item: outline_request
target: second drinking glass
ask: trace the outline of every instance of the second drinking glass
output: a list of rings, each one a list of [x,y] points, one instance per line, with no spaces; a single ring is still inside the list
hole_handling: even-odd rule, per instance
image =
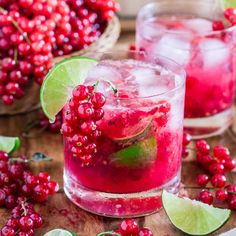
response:
[[[187,72],[185,106],[185,128],[189,132],[196,138],[208,137],[222,133],[232,122],[232,114],[234,91],[234,82],[235,55],[233,50],[235,39],[234,35],[236,27],[234,26],[219,30],[213,31],[213,21],[222,19],[223,13],[212,1],[200,0],[175,0],[174,5],[172,0],[159,0],[154,3],[149,4],[142,8],[138,15],[136,41],[138,47],[144,49],[150,56],[157,55],[162,55],[170,58],[182,65]]]

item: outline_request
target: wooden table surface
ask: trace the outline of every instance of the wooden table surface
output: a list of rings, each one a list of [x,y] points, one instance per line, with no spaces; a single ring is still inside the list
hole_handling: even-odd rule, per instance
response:
[[[41,236],[48,231],[55,228],[64,228],[78,233],[79,236],[96,236],[97,233],[114,229],[118,227],[120,220],[100,217],[86,212],[73,205],[66,197],[64,193],[59,193],[49,198],[49,199],[45,204],[37,205],[36,208],[44,218],[44,225],[36,232],[36,236]],[[62,178],[63,168],[63,150],[62,137],[48,132],[40,132],[39,129],[34,129],[29,133],[34,137],[28,138],[23,138],[22,133],[25,129],[28,122],[35,120],[37,116],[37,112],[32,112],[27,114],[21,115],[0,117],[0,135],[17,136],[21,136],[22,144],[19,152],[29,156],[36,152],[42,152],[48,155],[54,159],[53,162],[41,164],[33,164],[32,168],[35,173],[42,171],[47,171],[51,174],[52,178],[58,181],[61,187],[63,184]],[[151,228],[155,236],[178,236],[183,234],[172,226],[166,216],[163,210],[162,210],[155,214],[137,219],[140,225]],[[186,186],[193,186],[195,178],[201,171],[194,160],[191,157],[183,162],[182,173],[182,183]],[[232,152],[232,156],[236,158],[236,146],[229,131],[228,131],[223,135],[210,140],[210,144],[220,143],[228,146]],[[218,231],[211,235],[216,235],[236,227],[236,213],[233,213],[229,221]],[[115,49],[126,49],[128,45],[133,39],[133,34],[126,34],[121,37]],[[9,216],[9,211],[0,208],[0,228]],[[196,190],[186,188],[189,195],[193,197],[197,194]],[[235,181],[235,175],[232,173],[231,178]]]

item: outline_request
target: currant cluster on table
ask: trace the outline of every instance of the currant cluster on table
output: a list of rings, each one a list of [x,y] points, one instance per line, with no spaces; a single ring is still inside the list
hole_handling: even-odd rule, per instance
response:
[[[197,176],[196,181],[197,186],[202,188],[206,188],[201,190],[197,198],[198,200],[210,205],[214,203],[214,197],[212,192],[214,192],[216,203],[227,203],[228,207],[233,210],[236,210],[236,185],[230,183],[229,179],[227,179],[226,174],[234,170],[236,166],[235,161],[231,159],[229,150],[226,147],[218,145],[211,148],[206,140],[199,140],[195,142],[196,158],[196,162],[200,165],[202,170],[204,170],[204,173]],[[183,141],[183,157],[186,157],[188,154],[187,146],[191,140],[191,136],[188,134],[184,134]],[[213,187],[207,188],[209,184]]]
[[[7,221],[5,225],[0,231],[0,236],[30,236],[34,235],[34,229],[39,228],[42,224],[42,218],[39,214],[35,212],[32,203],[40,203],[46,201],[49,195],[53,195],[57,192],[59,188],[58,184],[54,181],[50,180],[50,175],[46,172],[42,172],[37,175],[33,175],[28,169],[24,161],[27,157],[20,157],[16,159],[11,158],[6,152],[0,151],[0,207],[4,207],[8,209],[12,209],[10,218]]]
[[[61,132],[67,139],[70,145],[71,152],[73,156],[79,158],[82,166],[87,166],[93,164],[93,157],[97,150],[97,145],[96,141],[101,135],[101,131],[97,128],[96,122],[102,119],[104,115],[103,107],[106,101],[105,96],[101,93],[95,91],[97,86],[91,86],[79,85],[73,90],[72,97],[68,104],[65,111],[64,122],[62,126]]]
[[[39,126],[42,127],[43,130],[47,130],[53,133],[59,133],[62,125],[62,114],[60,113],[57,114],[54,122],[53,123],[49,122],[48,118],[45,115],[42,111],[40,111],[39,120]]]
[[[119,8],[118,4],[113,0],[21,0],[17,1],[11,0],[0,0],[0,58],[1,62],[0,77],[0,97],[5,105],[12,105],[15,99],[19,99],[24,96],[25,87],[34,79],[37,83],[41,84],[45,76],[54,64],[52,60],[54,56],[60,56],[83,49],[99,38],[104,30],[109,20]]]
[[[110,232],[100,233],[99,236],[106,235],[123,236],[152,236],[154,235],[150,229],[146,228],[140,228],[137,222],[133,219],[126,219],[122,221],[119,227],[119,229],[112,232]]]

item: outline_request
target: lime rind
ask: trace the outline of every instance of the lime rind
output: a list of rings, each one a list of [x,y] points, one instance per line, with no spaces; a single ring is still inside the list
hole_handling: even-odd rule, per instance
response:
[[[192,200],[185,198],[180,198],[173,194],[163,191],[162,198],[163,206],[165,211],[173,225],[185,233],[192,235],[207,235],[215,231],[224,225],[229,218],[232,211],[226,209],[222,209],[207,205],[198,201]]]
[[[45,234],[43,235],[46,236],[75,236],[77,235],[73,233],[63,229],[56,229],[52,230],[48,232]]]
[[[18,137],[14,137],[0,136],[0,150],[8,153],[11,153],[19,149],[20,145],[20,139]]]
[[[47,75],[41,87],[40,94],[40,99],[43,111],[48,118],[52,121],[54,121],[56,116],[64,106],[69,99],[70,99],[72,90],[79,84],[83,84],[88,74],[92,67],[93,67],[97,64],[96,60],[92,58],[76,56],[71,58],[65,59],[56,64]]]

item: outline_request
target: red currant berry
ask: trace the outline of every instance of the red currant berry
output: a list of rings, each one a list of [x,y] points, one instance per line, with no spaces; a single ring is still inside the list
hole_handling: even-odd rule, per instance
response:
[[[218,201],[223,202],[227,200],[228,198],[228,192],[224,189],[218,189],[215,194],[215,196]]]
[[[59,186],[57,182],[53,181],[49,181],[47,184],[47,188],[49,192],[50,195],[51,193],[51,195],[56,193],[57,191],[58,193],[59,187]]]
[[[81,131],[86,135],[88,135],[95,131],[97,128],[96,124],[92,121],[87,121],[89,122],[83,122],[80,126]]]
[[[50,177],[48,173],[46,172],[40,172],[38,176],[39,181],[43,183],[50,181]]]
[[[236,164],[234,160],[230,159],[229,160],[225,160],[224,166],[225,170],[230,171],[231,171],[235,168]]]
[[[213,149],[213,153],[216,158],[223,159],[229,159],[230,157],[230,153],[228,149],[228,148],[221,146],[215,146]]]
[[[96,153],[97,151],[97,147],[95,143],[92,143],[88,144],[85,148],[85,150],[86,154],[91,155]]]
[[[1,189],[0,190],[0,207],[3,207],[5,204],[5,200],[7,196],[5,192]]]
[[[94,117],[93,117],[95,121],[101,120],[103,118],[104,114],[104,111],[101,107],[100,109],[96,109],[94,112]]]
[[[224,15],[226,19],[230,21],[234,19],[236,16],[236,10],[233,8],[228,8],[224,11]]]
[[[32,189],[39,183],[39,181],[38,177],[31,175],[27,176],[27,177],[25,181],[28,186]]]
[[[220,174],[216,174],[214,175],[213,175],[211,179],[211,183],[213,187],[221,188],[225,186],[226,182],[226,177],[224,175]]]
[[[34,213],[30,215],[31,220],[32,218],[34,228],[40,228],[42,226],[43,222],[42,218],[38,213]]]
[[[236,195],[232,196],[231,196],[228,201],[227,203],[229,208],[229,209],[234,210],[236,210]]]
[[[18,230],[18,220],[13,218],[12,218],[8,219],[8,220],[6,224],[6,226],[7,226],[15,230]]]
[[[1,229],[0,234],[2,236],[14,236],[15,234],[15,233],[14,229],[8,226],[5,226]]]
[[[73,131],[72,129],[68,124],[64,123],[63,122],[61,129],[61,133],[66,136],[68,137],[72,135]]]
[[[9,156],[6,152],[0,151],[0,160],[4,161],[8,161],[9,157]]]
[[[215,31],[219,31],[224,29],[225,28],[223,22],[221,21],[213,21],[212,24],[212,29]]]
[[[208,167],[211,162],[213,161],[213,157],[210,155],[202,155],[201,153],[197,153],[197,161],[205,167]]]
[[[73,91],[73,98],[79,101],[86,100],[84,99],[88,98],[89,93],[87,87],[83,85],[80,85],[76,87]]]
[[[196,142],[196,147],[198,151],[199,152],[203,155],[208,155],[210,150],[210,146],[208,144],[205,140],[200,140]]]
[[[91,100],[91,101],[93,105],[95,108],[99,108],[103,107],[106,101],[106,100],[105,96],[101,93],[100,92],[96,92],[92,95]]]
[[[122,235],[123,236],[131,236],[129,235],[137,236],[139,233],[139,227],[136,221],[132,219],[126,219],[121,222],[120,227],[119,229]]]
[[[23,185],[22,185],[21,189],[23,196],[28,197],[30,197],[32,193],[32,189],[27,185],[25,184]]]
[[[34,225],[34,223],[32,219],[28,216],[24,216],[20,218],[19,221],[19,226],[22,231],[26,231],[26,232],[30,230],[31,229],[33,229]]]
[[[206,204],[211,205],[213,202],[213,195],[207,190],[203,190],[199,193],[198,200]]]
[[[10,195],[5,199],[5,204],[6,208],[11,209],[13,209],[17,204],[17,200],[16,196]]]
[[[88,166],[92,164],[92,155],[83,155],[85,156],[81,156],[80,159],[83,167],[84,166]]]
[[[78,111],[78,116],[83,119],[90,119],[92,118],[94,114],[94,110],[92,104],[88,102],[84,103],[83,102],[80,106],[79,104]]]
[[[231,196],[235,194],[236,196],[236,185],[234,184],[229,184],[231,185],[227,185],[225,188],[226,190],[229,194],[229,196]]]
[[[14,101],[14,97],[11,95],[4,95],[3,97],[2,95],[2,100],[5,105],[12,105]]]
[[[186,133],[183,133],[183,146],[185,147],[190,143],[192,138],[190,134]]]
[[[39,185],[38,185],[34,188],[33,193],[33,197],[36,202],[42,202],[46,201],[47,197],[48,196],[47,191],[44,187],[45,186]]]
[[[208,168],[208,169],[211,174],[220,174],[224,173],[224,165],[219,163],[212,163],[214,164],[210,164]]]
[[[88,143],[88,137],[84,135],[76,134],[70,139],[72,140],[70,140],[72,144],[76,146],[81,147]]]
[[[151,230],[147,228],[143,228],[141,229],[140,230],[138,236],[153,236],[153,234]]]
[[[197,176],[196,180],[196,184],[200,187],[205,187],[207,184],[209,180],[209,179],[208,175],[204,174],[200,174],[202,175]]]

